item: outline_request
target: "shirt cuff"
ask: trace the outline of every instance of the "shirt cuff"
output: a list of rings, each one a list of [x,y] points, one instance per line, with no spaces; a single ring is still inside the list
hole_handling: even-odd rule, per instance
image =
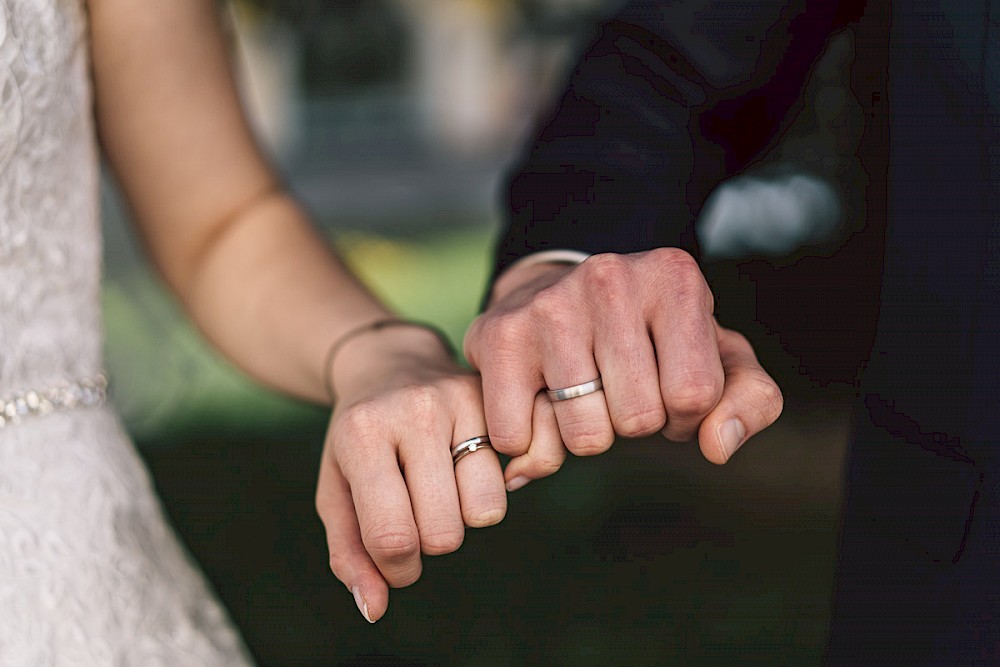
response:
[[[506,267],[503,272],[507,272],[515,267],[523,268],[545,263],[569,264],[573,265],[581,263],[591,256],[591,253],[569,249],[549,249],[551,250],[538,251],[520,258]]]

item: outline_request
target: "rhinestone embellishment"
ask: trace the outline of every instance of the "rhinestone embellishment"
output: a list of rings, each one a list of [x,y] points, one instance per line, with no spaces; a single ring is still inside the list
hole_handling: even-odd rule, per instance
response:
[[[41,416],[54,411],[68,410],[80,407],[97,407],[106,401],[108,380],[103,373],[90,378],[81,379],[41,390],[30,390],[3,397],[0,401],[0,429],[19,423],[22,419],[34,416]]]

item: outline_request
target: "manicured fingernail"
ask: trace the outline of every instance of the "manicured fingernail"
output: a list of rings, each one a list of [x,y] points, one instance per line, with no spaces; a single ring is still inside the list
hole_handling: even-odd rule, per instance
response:
[[[745,427],[739,419],[733,418],[725,422],[718,427],[717,433],[721,449],[724,456],[727,461],[738,449],[741,445],[746,434]]]
[[[531,481],[529,478],[523,476],[519,476],[512,479],[506,483],[506,488],[508,492],[513,492],[524,487]]]
[[[375,623],[370,617],[367,604],[358,587],[354,586],[351,590],[358,609],[369,623]]]

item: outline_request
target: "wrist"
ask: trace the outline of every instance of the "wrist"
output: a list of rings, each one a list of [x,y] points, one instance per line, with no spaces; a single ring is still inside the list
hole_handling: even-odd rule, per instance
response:
[[[360,388],[371,384],[372,378],[380,377],[385,373],[404,374],[410,370],[422,367],[442,367],[456,364],[454,358],[455,354],[450,342],[443,333],[429,325],[397,319],[384,319],[362,326],[345,334],[330,349],[325,361],[324,372],[327,391],[331,401],[349,394],[356,394]]]
[[[506,268],[494,282],[488,305],[492,305],[524,287],[537,282],[550,283],[590,257],[589,253],[573,250],[545,250],[521,258]],[[552,280],[544,280],[547,275]]]

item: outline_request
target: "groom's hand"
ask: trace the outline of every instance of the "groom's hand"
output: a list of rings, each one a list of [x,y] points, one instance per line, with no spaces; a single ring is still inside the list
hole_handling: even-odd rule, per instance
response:
[[[713,315],[714,299],[694,258],[678,249],[658,249],[640,253],[595,255],[578,265],[540,264],[512,268],[497,281],[489,308],[471,325],[464,342],[466,358],[482,374],[487,425],[494,448],[514,458],[504,473],[509,491],[558,470],[568,450],[578,455],[594,455],[609,449],[616,435],[639,438],[661,431],[668,440],[685,441],[697,436],[702,453],[710,462],[724,464],[746,440],[775,421],[783,408],[780,388],[759,364],[745,337],[719,326]],[[580,385],[601,377],[604,389],[566,400],[551,401],[544,391]]]

